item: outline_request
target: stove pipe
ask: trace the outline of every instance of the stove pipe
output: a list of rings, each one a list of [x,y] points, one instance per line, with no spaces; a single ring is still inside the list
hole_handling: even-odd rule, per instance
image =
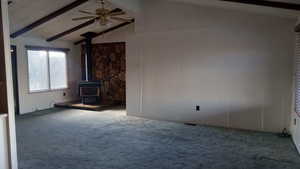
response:
[[[87,33],[80,35],[86,38],[85,41],[85,46],[84,44],[85,50],[85,64],[83,76],[83,80],[87,81],[91,81],[93,80],[92,67],[92,40],[94,36],[95,38],[96,33],[92,32],[87,32]]]

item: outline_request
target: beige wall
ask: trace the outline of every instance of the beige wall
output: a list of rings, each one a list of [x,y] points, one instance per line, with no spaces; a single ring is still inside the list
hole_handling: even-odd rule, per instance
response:
[[[129,115],[165,120],[183,122],[192,122],[210,125],[264,131],[279,132],[284,128],[289,126],[291,108],[292,67],[294,46],[294,37],[293,28],[295,20],[266,15],[229,10],[156,0],[144,4],[141,15],[135,24],[135,30],[130,27],[125,31],[120,30],[115,34],[122,34],[119,40],[115,35],[111,35],[111,41],[127,41],[127,110]],[[110,41],[108,36],[98,38],[95,42]],[[201,112],[194,111],[196,104],[201,106]]]
[[[71,101],[72,100],[77,99],[77,85],[81,78],[81,67],[80,50],[80,46],[75,46],[71,43],[62,41],[56,41],[53,43],[48,43],[43,39],[37,38],[22,37],[12,40],[12,44],[17,46],[18,75],[19,93],[20,110],[21,114],[49,108],[53,107],[53,104],[59,102]],[[71,50],[68,54],[68,71],[69,89],[49,92],[38,93],[34,93],[30,94],[29,91],[28,75],[27,54],[25,47],[25,45],[42,46],[51,47],[68,48]],[[66,96],[63,96],[63,93],[66,93]]]

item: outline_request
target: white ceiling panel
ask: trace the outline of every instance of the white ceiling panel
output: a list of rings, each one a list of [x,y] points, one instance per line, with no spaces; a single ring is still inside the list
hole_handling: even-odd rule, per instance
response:
[[[79,25],[89,20],[73,21],[72,22],[72,18],[84,16],[87,16],[78,12],[80,10],[84,10],[94,12],[99,6],[100,5],[94,2],[95,1],[91,1],[89,2],[84,4],[48,22],[40,26],[32,31],[33,34],[36,34],[43,37],[48,38],[58,33],[60,33],[74,27]],[[86,32],[91,31],[99,32],[118,24],[122,23],[120,22],[113,22],[106,26],[100,26],[100,24],[96,23],[81,29],[66,36],[60,39],[66,40],[77,41],[75,40],[81,39],[80,35]],[[113,9],[115,8],[111,5],[107,8]]]
[[[18,0],[13,3],[9,8],[11,31],[11,33],[39,19],[44,16],[49,14],[57,10],[70,3],[74,2],[74,0],[42,0],[36,1],[30,0]],[[77,17],[86,16],[78,12],[80,10],[84,10],[93,12],[100,7],[96,0],[91,0],[51,20],[24,34],[26,36],[39,36],[44,38],[48,38],[72,28],[81,24],[89,20],[73,21],[71,19]],[[82,39],[80,35],[88,31],[99,32],[119,24],[122,23],[117,21],[113,21],[106,26],[100,26],[100,24],[96,23],[81,29],[63,37],[60,39],[63,40],[76,41]],[[116,8],[110,3],[106,3],[106,7],[110,9]],[[33,5],[32,5],[28,2],[39,2]],[[126,15],[122,17],[131,18]],[[37,10],[39,9],[48,9],[46,10]]]
[[[12,33],[37,20],[75,1],[76,0],[13,0],[13,3],[9,7],[10,27],[11,33]],[[72,18],[83,16],[78,10],[84,10],[93,11],[100,5],[96,3],[96,0],[91,0],[88,2],[83,4],[76,8],[75,8],[36,28],[27,33],[23,34],[26,36],[40,36],[46,39],[76,26],[87,21],[72,21]],[[219,8],[226,8],[259,13],[274,15],[282,17],[297,18],[295,17],[300,16],[300,11],[280,9],[278,8],[262,7],[254,5],[249,5],[237,3],[224,2],[217,0],[168,0],[171,1],[175,1],[195,4],[196,5],[209,6],[213,6]],[[120,24],[120,22],[114,22],[110,25],[105,27],[94,24],[79,30],[61,38],[63,40],[76,41],[81,39],[80,35],[84,33],[89,31],[100,32],[113,26]],[[147,0],[110,0],[114,5],[110,3],[106,5],[112,9],[116,7],[122,8],[122,4],[125,9],[131,10],[128,6],[138,8],[139,5],[133,5]],[[296,3],[300,4],[300,0],[272,0],[275,1],[288,2],[292,3]],[[129,10],[125,12],[131,13]]]
[[[13,2],[9,7],[9,12],[10,28],[11,32],[14,32],[35,21],[66,5],[73,2],[75,0],[13,0]]]

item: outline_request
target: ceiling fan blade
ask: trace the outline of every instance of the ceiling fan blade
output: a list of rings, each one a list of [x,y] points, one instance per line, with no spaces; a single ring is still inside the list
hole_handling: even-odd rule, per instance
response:
[[[91,16],[88,16],[84,17],[80,17],[71,19],[74,21],[88,19],[92,19],[97,17]]]
[[[111,9],[110,13],[120,12],[124,11],[123,10],[119,8],[116,8],[112,10]]]
[[[110,17],[111,19],[123,22],[129,22],[133,19],[128,19],[117,17]]]
[[[97,15],[94,13],[82,10],[79,10],[80,14],[81,13],[92,15]]]
[[[123,11],[119,12],[116,12],[108,14],[111,16],[116,16],[125,15],[127,13]]]

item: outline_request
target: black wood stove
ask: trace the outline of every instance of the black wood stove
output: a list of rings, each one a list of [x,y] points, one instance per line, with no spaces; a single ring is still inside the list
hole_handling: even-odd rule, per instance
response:
[[[93,105],[96,104],[100,104],[101,92],[101,83],[98,81],[84,81],[79,83],[79,92],[81,100],[82,103],[85,104]]]

